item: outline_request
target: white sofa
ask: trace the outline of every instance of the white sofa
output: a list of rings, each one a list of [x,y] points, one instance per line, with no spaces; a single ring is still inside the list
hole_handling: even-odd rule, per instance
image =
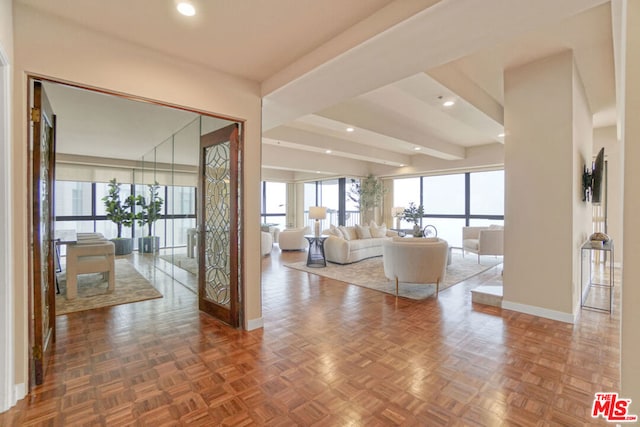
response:
[[[481,255],[489,255],[502,256],[504,253],[503,247],[504,237],[504,227],[497,225],[492,225],[488,227],[463,227],[463,253],[470,252],[477,254],[479,264]]]
[[[373,223],[368,226],[359,226],[337,227],[333,226],[322,233],[329,236],[324,244],[325,256],[327,261],[338,264],[349,264],[369,258],[383,255],[382,246],[383,242],[391,240],[393,236],[397,236],[397,233],[386,229],[384,226],[377,226]]]
[[[445,240],[437,238],[397,238],[383,243],[383,261],[385,276],[396,282],[396,296],[398,292],[398,283],[436,284],[436,297],[439,291],[439,285],[445,278],[448,255],[448,245]]]
[[[308,246],[308,242],[303,236],[307,234],[311,234],[311,228],[307,226],[308,227],[285,229],[279,233],[278,242],[281,250],[304,250]]]

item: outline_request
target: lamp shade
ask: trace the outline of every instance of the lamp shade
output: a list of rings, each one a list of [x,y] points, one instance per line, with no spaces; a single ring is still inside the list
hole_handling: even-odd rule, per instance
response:
[[[326,217],[327,209],[328,208],[319,206],[314,206],[309,208],[309,218],[318,220],[327,218]]]
[[[392,210],[392,217],[399,217],[403,215],[405,208],[403,207],[393,207]]]

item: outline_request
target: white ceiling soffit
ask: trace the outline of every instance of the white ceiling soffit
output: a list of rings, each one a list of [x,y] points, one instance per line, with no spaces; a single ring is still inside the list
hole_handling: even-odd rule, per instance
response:
[[[416,14],[400,24],[389,29],[265,95],[263,106],[263,129],[268,130],[304,115],[310,114],[402,79],[449,62],[482,49],[488,48],[537,28],[566,19],[582,11],[606,2],[606,0],[511,0],[507,2],[500,0],[457,0],[441,2]]]

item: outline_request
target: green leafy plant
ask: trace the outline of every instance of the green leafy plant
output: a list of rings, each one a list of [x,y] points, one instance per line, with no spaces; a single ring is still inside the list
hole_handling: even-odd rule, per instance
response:
[[[402,217],[408,222],[410,222],[417,226],[420,220],[424,215],[424,209],[423,205],[416,206],[415,202],[410,202],[408,207],[404,211]]]
[[[357,204],[362,215],[363,223],[368,223],[373,214],[373,209],[381,204],[386,190],[380,180],[379,180],[371,174],[361,180],[351,179],[351,188],[347,195],[351,201]]]
[[[159,196],[158,191],[160,187],[157,181],[153,184],[149,184],[148,187],[149,196],[148,201],[144,196],[140,195],[136,197],[136,204],[142,209],[135,215],[139,226],[148,226],[149,236],[152,236],[152,229],[154,222],[160,218],[164,200]]]
[[[135,216],[133,212],[133,207],[137,200],[131,195],[122,200],[120,197],[120,185],[115,178],[109,181],[108,190],[108,195],[102,198],[105,205],[106,214],[107,218],[116,224],[117,228],[117,238],[122,238],[122,227],[131,227],[135,219]]]

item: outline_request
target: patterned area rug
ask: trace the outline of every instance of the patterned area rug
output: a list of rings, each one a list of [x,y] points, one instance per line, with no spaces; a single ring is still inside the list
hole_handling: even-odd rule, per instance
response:
[[[141,275],[130,262],[124,259],[117,259],[115,264],[116,278],[115,290],[111,293],[107,292],[108,282],[103,280],[102,274],[83,274],[78,276],[78,297],[73,300],[66,300],[66,277],[65,272],[57,274],[60,290],[60,294],[56,294],[56,315],[60,315],[75,312],[157,298],[161,298],[162,294],[155,289],[148,280]]]
[[[387,279],[384,274],[382,257],[377,257],[346,265],[341,265],[330,263],[324,268],[312,268],[306,267],[306,261],[288,264],[284,264],[288,267],[300,270],[367,288],[395,295],[395,281]],[[479,265],[475,255],[470,255],[463,258],[461,254],[453,252],[452,257],[452,262],[447,268],[445,279],[440,285],[440,291],[485,271],[502,262],[502,257],[483,257]],[[410,299],[419,300],[427,298],[435,294],[436,286],[431,284],[401,283],[399,287],[399,295]]]
[[[179,268],[183,269],[195,275],[199,274],[198,273],[198,265],[195,258],[190,258],[183,254],[175,254],[171,255],[161,255],[160,258],[174,265]]]

